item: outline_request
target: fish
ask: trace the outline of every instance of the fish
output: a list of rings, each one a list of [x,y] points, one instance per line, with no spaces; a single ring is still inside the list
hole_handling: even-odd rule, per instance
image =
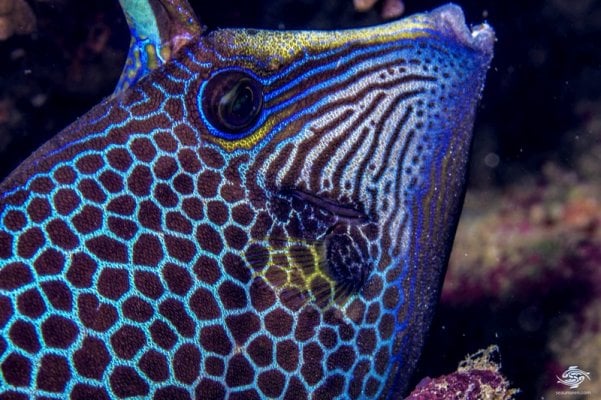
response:
[[[494,30],[486,23],[468,29],[461,8],[451,4],[379,26],[335,31],[281,31],[204,28],[184,0],[121,1],[132,31],[131,54],[115,92],[38,149],[0,184],[0,393],[2,398],[94,399],[135,398],[172,399],[394,399],[406,392],[437,304],[464,196],[474,116],[494,50]]]

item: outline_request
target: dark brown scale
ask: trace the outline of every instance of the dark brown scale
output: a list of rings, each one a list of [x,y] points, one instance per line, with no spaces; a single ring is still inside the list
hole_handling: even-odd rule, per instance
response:
[[[138,365],[145,375],[153,381],[158,382],[166,381],[169,377],[169,369],[166,357],[161,353],[155,350],[148,350],[140,359]]]
[[[221,311],[219,306],[215,300],[212,293],[207,290],[208,289],[200,288],[195,291],[190,300],[189,306],[192,310],[200,320],[209,320],[219,318],[221,315]]]
[[[156,236],[149,234],[142,234],[138,239],[134,245],[133,252],[133,263],[135,264],[149,266],[153,267],[158,265],[163,258],[164,255],[161,243]]]
[[[197,387],[195,392],[197,400],[203,397],[215,399],[225,399],[225,388],[221,380],[216,381],[211,379],[204,378],[200,382]]]
[[[53,201],[55,209],[63,216],[69,215],[79,206],[80,202],[80,198],[78,193],[73,190],[69,189],[59,189],[54,196]]]
[[[225,331],[222,326],[216,325],[218,326],[209,326],[201,329],[200,334],[200,343],[205,350],[213,352],[217,354],[224,355],[229,354],[232,348],[232,344],[227,335]]]
[[[170,132],[163,131],[158,133],[154,137],[154,141],[160,149],[166,152],[170,153],[174,153],[177,149],[177,141],[173,137]],[[168,122],[167,125],[168,129],[171,129]]]
[[[68,166],[64,166],[57,169],[54,174],[54,179],[60,184],[73,184],[77,178],[77,174],[72,167]]]
[[[33,281],[33,276],[30,269],[26,265],[22,263],[11,263],[5,265],[0,271],[0,289],[7,290],[13,290],[17,288],[21,287]]]
[[[97,257],[107,262],[126,263],[128,260],[128,251],[125,244],[110,237],[103,235],[87,240],[85,244],[88,250]]]
[[[205,361],[205,367],[204,365],[205,370],[208,374],[217,377],[222,377],[225,371],[225,365],[221,358],[215,357],[208,357]]]
[[[173,187],[179,194],[188,195],[192,194],[194,190],[194,184],[193,180],[189,175],[183,174],[178,174],[173,180]]]
[[[273,352],[274,345],[271,339],[266,336],[262,335],[254,339],[248,346],[248,353],[254,363],[258,366],[266,366],[270,364],[273,360],[274,355]],[[283,357],[289,354],[289,352],[284,352]]]
[[[176,161],[174,158],[167,156],[162,156],[154,163],[153,170],[156,177],[163,180],[167,180],[171,179],[178,170],[179,169]]]
[[[178,195],[172,190],[171,186],[164,183],[160,183],[155,186],[153,194],[154,197],[162,208],[173,208],[177,206],[179,201]]]
[[[156,231],[161,231],[162,225],[162,212],[160,207],[152,201],[146,200],[140,204],[137,219],[143,227],[149,228]]]
[[[35,268],[37,273],[41,275],[55,275],[60,273],[64,267],[65,263],[65,258],[62,253],[54,249],[50,248],[51,249],[46,250],[39,256],[37,258],[33,264]]]
[[[138,197],[143,197],[149,195],[151,190],[152,179],[152,175],[150,169],[145,165],[137,165],[129,175],[127,181],[127,187],[132,194]]]
[[[102,185],[108,193],[118,193],[122,191],[124,186],[123,181],[121,175],[109,170],[110,171],[105,171],[100,175],[99,180]]]
[[[255,314],[250,312],[246,312],[239,315],[230,315],[225,318],[225,325],[227,326],[228,330],[235,341],[237,346],[245,346],[251,336],[261,329],[261,325],[259,317]]]
[[[97,265],[93,259],[88,255],[84,253],[75,253],[72,257],[70,266],[66,275],[67,280],[75,287],[80,288],[86,288],[91,286],[92,284],[93,275],[97,269]]]
[[[132,158],[130,154],[127,150],[122,148],[113,149],[108,152],[107,157],[110,166],[115,169],[119,171],[125,172],[129,169],[133,162]]]
[[[124,325],[111,336],[110,340],[111,346],[115,354],[122,359],[128,360],[133,358],[141,349],[146,343],[146,336],[144,332],[134,326],[128,325]]]
[[[210,258],[205,256],[200,256],[197,261],[193,268],[197,278],[202,281],[208,284],[212,285],[218,280],[221,275],[221,271],[217,262],[214,258]]]
[[[193,284],[192,278],[187,270],[177,265],[172,263],[168,263],[163,270],[163,277],[165,281],[170,292],[174,293],[178,295],[183,296],[190,290]]]
[[[84,338],[81,346],[74,354],[74,364],[79,374],[88,378],[97,379],[101,379],[110,361],[110,355],[105,345],[104,341],[92,336]]]
[[[23,320],[18,320],[14,322],[9,332],[9,336],[11,341],[18,347],[30,353],[37,353],[41,347],[39,342],[37,333],[33,324]]]
[[[234,388],[236,387],[251,384],[254,378],[254,369],[252,365],[243,354],[236,354],[229,362],[227,368],[225,382],[229,387]]]
[[[175,299],[168,299],[159,304],[159,310],[162,315],[173,324],[181,336],[188,338],[193,337],[195,332],[195,326],[194,321],[188,313],[181,302]]]
[[[186,343],[177,349],[172,362],[172,366],[177,380],[182,383],[189,384],[193,383],[199,377],[199,370],[201,363],[201,354],[198,348],[195,344]]]
[[[17,248],[17,253],[19,256],[27,259],[32,257],[43,245],[45,243],[44,234],[39,228],[31,228],[19,236]]]
[[[123,315],[133,321],[138,322],[145,322],[149,320],[153,317],[154,311],[151,305],[140,297],[135,296],[129,298],[124,302],[122,307]]]
[[[103,167],[105,163],[101,156],[95,154],[87,155],[79,159],[75,164],[76,168],[78,169],[79,173],[86,175],[90,175],[96,173],[99,169]],[[40,179],[36,181],[34,181],[31,187],[33,191],[39,191],[42,193],[47,193],[48,189],[41,189],[42,185],[46,187],[52,184],[49,183],[47,184],[42,184]]]
[[[178,138],[182,145],[187,146],[194,147],[198,145],[198,139],[197,135],[191,127],[185,124],[180,124],[175,126],[173,130],[174,134]],[[175,108],[181,108],[182,106],[180,102],[175,99],[168,100],[168,107],[170,103]],[[182,116],[178,118],[173,118],[177,121],[182,120]]]
[[[89,205],[85,205],[81,210],[81,211],[74,215],[71,220],[72,223],[78,232],[84,234],[90,233],[98,230],[102,227],[103,217],[103,212],[100,208]]]
[[[117,236],[122,239],[126,240],[130,240],[134,237],[138,230],[138,225],[132,221],[127,219],[115,217],[109,217],[108,222],[108,226],[111,231]],[[77,230],[81,232],[80,228]],[[99,228],[93,229],[95,230]]]
[[[51,306],[58,310],[67,311],[72,311],[73,307],[73,301],[72,292],[64,282],[59,280],[53,280],[51,281],[46,281],[41,284],[42,289]]]
[[[118,311],[112,305],[105,303],[101,303],[96,296],[88,293],[79,295],[77,302],[77,307],[79,319],[86,327],[99,332],[105,332],[118,321]]]
[[[264,318],[265,326],[270,333],[275,336],[286,336],[291,333],[293,325],[293,319],[291,315],[279,307],[278,309],[274,310],[267,314]]]
[[[7,383],[18,387],[21,386],[28,386],[31,381],[31,363],[29,359],[15,353],[11,353],[2,364],[1,371],[2,369],[3,376]]]
[[[34,198],[30,203],[28,210],[28,215],[37,222],[41,222],[50,215],[50,206],[46,200],[39,198]],[[15,210],[11,210],[5,215],[3,222],[7,228],[12,231],[19,231],[24,227],[27,222],[27,218],[23,212]],[[12,236],[3,232],[2,235],[3,240],[7,240],[10,237],[12,241]],[[31,215],[29,211],[30,207],[32,211],[36,209],[40,210],[40,213]],[[7,251],[10,247],[7,245],[6,247],[1,247]],[[35,201],[38,199],[39,203]],[[35,207],[39,204],[39,207]]]
[[[279,371],[275,370],[270,370],[260,374],[258,378],[258,385],[263,395],[268,397],[273,398],[280,396],[284,389],[286,379],[283,373]]]
[[[182,262],[187,264],[193,260],[197,252],[196,245],[190,240],[170,235],[166,235],[164,239],[168,254],[175,259]]]
[[[134,282],[137,290],[149,298],[155,300],[157,299],[164,293],[165,289],[162,284],[160,278],[154,273],[142,271],[137,271],[134,276]]]
[[[71,373],[68,362],[64,357],[54,354],[46,354],[41,360],[41,365],[39,369],[39,373],[37,376],[37,387],[40,389],[56,393],[60,393],[64,392],[66,385],[71,377]]]
[[[96,203],[104,203],[107,197],[105,193],[97,182],[91,179],[82,179],[78,185],[78,190],[82,197],[88,200],[92,201]],[[111,208],[111,202],[108,207],[109,211]]]
[[[70,396],[71,400],[87,400],[91,399],[104,400],[109,400],[110,398],[106,390],[106,389],[85,384],[76,384],[73,389]]]
[[[37,289],[30,289],[18,296],[17,305],[19,312],[24,315],[33,318],[39,318],[46,310],[46,305],[41,295]],[[10,307],[6,298],[0,296],[0,308],[7,311]],[[0,318],[0,325],[3,325]]]
[[[150,327],[150,331],[151,337],[156,345],[164,349],[169,350],[173,348],[177,342],[177,336],[175,332],[164,322],[160,320],[155,320]]]
[[[146,381],[142,378],[134,368],[123,366],[117,366],[110,375],[110,382],[112,390],[117,396],[122,397],[145,396],[149,393],[149,386]]]
[[[69,226],[64,220],[58,219],[54,219],[47,224],[46,230],[50,240],[53,244],[65,250],[72,250],[79,245],[79,240],[77,235],[73,232]]]

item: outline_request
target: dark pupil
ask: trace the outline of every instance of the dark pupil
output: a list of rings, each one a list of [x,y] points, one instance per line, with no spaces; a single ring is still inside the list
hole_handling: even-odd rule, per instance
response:
[[[258,118],[262,109],[263,99],[262,87],[260,83],[247,73],[240,71],[221,71],[210,78],[203,93],[202,104],[203,110],[208,120],[215,128],[227,133],[238,133],[251,126]]]
[[[239,126],[246,125],[254,115],[255,107],[252,88],[248,84],[248,80],[245,79],[239,83],[221,99],[219,109],[220,116],[231,125]]]

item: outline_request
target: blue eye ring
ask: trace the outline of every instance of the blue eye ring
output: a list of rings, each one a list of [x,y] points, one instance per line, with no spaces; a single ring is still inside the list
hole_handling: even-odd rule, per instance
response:
[[[233,69],[219,71],[210,77],[201,90],[199,104],[207,121],[214,128],[224,134],[223,137],[229,139],[238,139],[243,132],[256,123],[263,109],[263,85],[252,75],[242,70]]]

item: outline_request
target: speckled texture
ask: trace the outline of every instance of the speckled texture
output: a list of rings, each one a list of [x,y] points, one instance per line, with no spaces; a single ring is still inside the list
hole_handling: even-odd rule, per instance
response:
[[[486,24],[469,31],[458,6],[447,6],[391,24],[347,32],[277,33],[248,30],[217,30],[191,40],[176,56],[131,87],[99,104],[35,152],[0,184],[0,301],[2,340],[0,359],[4,395],[19,397],[38,395],[56,399],[96,397],[201,398],[389,398],[405,391],[435,309],[462,202],[473,118],[492,54],[494,34]]]
[[[513,400],[520,391],[513,388],[500,371],[499,352],[498,347],[491,346],[471,355],[461,362],[456,372],[436,378],[423,378],[416,387],[406,399],[407,400]]]
[[[497,199],[502,198],[507,210],[521,209],[518,193],[557,185],[545,177],[540,166],[552,160],[560,164],[570,178],[567,183],[559,186],[561,192],[585,190],[600,183],[586,182],[587,177],[599,176],[600,154],[599,124],[601,89],[599,37],[601,31],[600,2],[585,0],[565,0],[508,2],[463,0],[458,2],[466,12],[469,21],[488,20],[497,30],[502,39],[496,45],[495,57],[477,119],[470,181],[476,191],[469,197],[464,216],[483,215],[485,221],[492,221],[485,211],[488,206],[497,211]],[[31,1],[38,20],[37,35],[13,36],[0,49],[4,63],[0,63],[0,148],[4,149],[0,162],[0,175],[4,176],[41,144],[112,91],[117,80],[127,51],[128,37],[127,27],[116,2],[84,2],[77,0]],[[546,286],[534,281],[504,301],[478,296],[471,302],[468,290],[463,302],[444,302],[424,362],[413,383],[425,376],[437,376],[452,371],[465,355],[493,343],[499,343],[503,356],[504,371],[526,399],[552,394],[560,387],[544,389],[542,382],[551,387],[560,373],[573,363],[588,363],[596,351],[595,317],[582,326],[582,316],[600,315],[594,308],[579,308],[583,292],[571,289],[576,275],[569,273],[570,279],[556,279],[548,295],[538,292]],[[351,0],[225,0],[217,2],[192,2],[209,27],[320,28],[329,29],[371,24],[379,21],[381,1],[368,13],[355,14]],[[406,0],[406,14],[433,8],[447,1]],[[489,276],[476,277],[451,271],[452,275],[489,288]],[[554,312],[539,311],[550,295],[555,299],[549,305]],[[583,251],[575,260],[581,262],[595,261]],[[517,323],[516,316],[523,314],[527,324]],[[489,247],[474,245],[471,254]],[[451,290],[451,297],[458,301],[459,291]],[[562,327],[561,341],[556,334],[558,325]],[[510,281],[498,275],[492,281]],[[474,271],[480,271],[479,264],[470,264]],[[565,307],[576,304],[576,312]],[[507,252],[499,246],[493,252]],[[461,287],[456,281],[448,287]],[[563,354],[562,359],[555,357],[555,352]],[[572,204],[580,210],[578,200]]]

